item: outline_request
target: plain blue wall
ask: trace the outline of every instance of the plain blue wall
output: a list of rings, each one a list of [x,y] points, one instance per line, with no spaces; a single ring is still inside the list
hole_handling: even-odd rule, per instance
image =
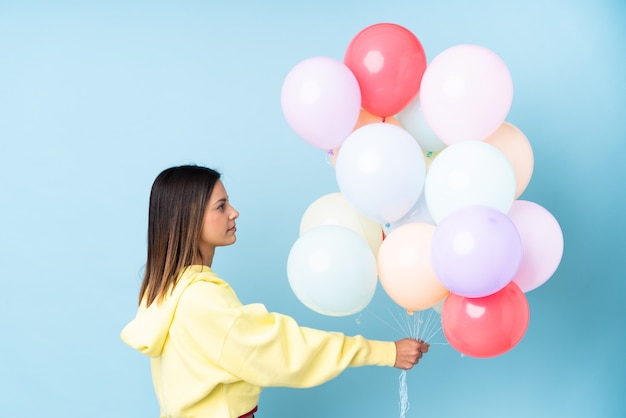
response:
[[[0,1],[0,363],[0,417],[155,417],[158,413],[146,359],[121,343],[118,332],[133,317],[144,258],[148,190],[155,175],[169,165],[193,162],[220,168],[233,204],[241,211],[237,245],[219,250],[213,267],[234,286],[243,302],[263,301],[269,309],[291,314],[304,325],[361,334],[374,338],[396,339],[404,336],[394,321],[408,319],[379,288],[372,304],[361,314],[345,318],[327,318],[305,308],[289,290],[285,265],[305,208],[317,198],[338,189],[324,154],[298,138],[285,122],[280,107],[280,89],[287,72],[299,61],[319,54],[340,59],[355,33],[376,22],[394,22],[409,28],[422,41],[429,60],[450,46],[472,42],[493,49],[509,66],[516,90],[508,119],[528,136],[535,154],[535,172],[523,198],[544,205],[561,222],[566,249],[558,271],[546,284],[528,294],[532,320],[523,341],[509,353],[492,359],[465,358],[448,345],[438,343],[407,379],[411,408],[406,417],[626,417],[625,307],[625,196],[622,185],[626,175],[626,8],[623,0],[538,1],[317,1],[313,2],[119,1]],[[398,370],[383,368],[350,369],[333,382],[308,390],[273,388],[263,392],[260,417],[398,417]],[[440,331],[432,342],[445,342]]]

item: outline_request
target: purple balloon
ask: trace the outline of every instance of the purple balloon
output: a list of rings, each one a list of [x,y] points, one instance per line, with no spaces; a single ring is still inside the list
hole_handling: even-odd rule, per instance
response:
[[[488,296],[502,289],[512,280],[520,265],[522,254],[522,246],[520,236],[514,224],[508,216],[498,210],[483,205],[473,205],[457,210],[445,217],[437,226],[431,242],[431,259],[435,273],[444,286],[454,294],[472,298]]]

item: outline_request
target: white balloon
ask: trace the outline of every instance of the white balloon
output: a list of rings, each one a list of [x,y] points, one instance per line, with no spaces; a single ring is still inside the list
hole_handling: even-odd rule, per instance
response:
[[[424,192],[429,211],[437,224],[448,215],[454,211],[470,205],[484,205],[498,210],[506,214],[513,203],[515,192],[516,182],[513,168],[507,157],[494,146],[480,141],[466,141],[451,145],[444,149],[431,164],[426,178]]]
[[[424,155],[417,141],[404,129],[388,123],[372,123],[364,126],[354,131],[343,144],[336,162],[336,178],[340,190],[348,200],[360,213],[382,224],[396,221],[404,216],[414,206],[423,190],[426,172]]]
[[[405,129],[415,138],[423,150],[435,152],[439,151],[446,147],[446,144],[441,141],[426,121],[420,102],[419,94],[415,99],[406,106],[397,116],[397,118]]]
[[[334,316],[344,316],[361,312],[371,301],[375,292],[378,278],[376,260],[374,255],[365,241],[359,234],[345,227],[334,225],[322,225],[309,230],[298,238],[292,247],[288,257],[287,270],[289,283],[296,297],[308,308],[323,315]]]
[[[424,193],[422,193],[413,208],[403,217],[397,221],[383,225],[383,229],[386,235],[388,235],[393,231],[399,227],[411,223],[424,223],[432,225],[436,225],[436,223],[431,216],[427,206]]]

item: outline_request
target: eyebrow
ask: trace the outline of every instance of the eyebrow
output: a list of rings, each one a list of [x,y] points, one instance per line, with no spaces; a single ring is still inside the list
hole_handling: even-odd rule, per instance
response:
[[[214,206],[218,204],[224,203],[228,201],[228,198],[226,197],[224,198],[222,198],[212,203],[213,207]]]

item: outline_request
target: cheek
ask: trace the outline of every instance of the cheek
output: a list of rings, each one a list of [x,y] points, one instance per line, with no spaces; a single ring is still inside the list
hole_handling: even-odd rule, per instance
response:
[[[226,218],[218,216],[206,216],[203,223],[202,232],[202,237],[206,240],[211,240],[212,237],[216,237],[220,235],[220,231],[224,229],[228,222]]]
[[[211,236],[213,232],[215,229],[215,221],[213,217],[206,216],[204,220],[202,228],[202,236],[206,238]]]

